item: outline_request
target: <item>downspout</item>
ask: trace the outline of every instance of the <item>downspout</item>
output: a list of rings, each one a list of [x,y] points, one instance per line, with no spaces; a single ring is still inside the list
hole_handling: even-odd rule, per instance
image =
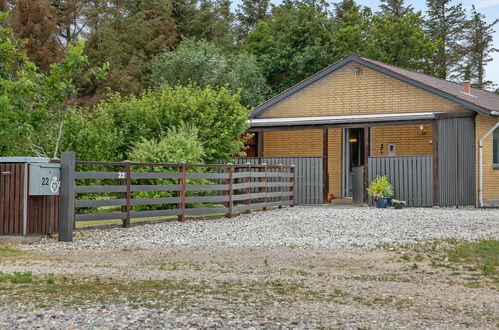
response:
[[[483,143],[486,138],[491,134],[499,127],[499,121],[480,139],[479,144],[479,206],[482,207],[484,206],[483,199]],[[495,116],[499,115],[499,111],[491,111],[491,115]]]

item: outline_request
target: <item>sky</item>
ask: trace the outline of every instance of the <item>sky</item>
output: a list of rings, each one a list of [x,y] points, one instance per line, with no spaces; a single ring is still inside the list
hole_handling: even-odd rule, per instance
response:
[[[466,10],[469,12],[473,3],[478,11],[486,15],[486,20],[490,22],[499,17],[499,0],[474,0],[476,1],[465,0],[461,1],[455,0],[452,4],[462,3]],[[493,59],[486,67],[486,79],[492,81],[499,86],[499,52],[494,52]],[[357,4],[367,6],[371,8],[375,11],[379,9],[380,1],[372,0],[356,0]],[[417,10],[426,11],[426,1],[422,0],[416,1],[406,0],[405,5],[412,5]],[[493,47],[499,50],[499,24],[497,24],[495,28]],[[281,0],[271,0],[272,4],[277,4],[281,3]],[[234,5],[236,8],[240,0],[233,0]],[[330,3],[338,1],[332,0]]]

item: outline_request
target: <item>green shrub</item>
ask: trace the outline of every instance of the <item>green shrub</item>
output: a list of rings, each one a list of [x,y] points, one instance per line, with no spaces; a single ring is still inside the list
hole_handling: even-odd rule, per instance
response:
[[[150,148],[154,140],[160,146],[159,141],[164,138],[169,129],[175,129],[185,123],[196,129],[200,141],[202,141],[204,153],[202,159],[198,160],[203,162],[229,159],[243,148],[244,144],[243,134],[248,127],[249,112],[240,102],[240,96],[225,88],[214,89],[210,87],[203,88],[189,85],[172,87],[164,86],[156,90],[149,90],[138,97],[134,96],[124,97],[117,94],[112,94],[94,109],[92,114],[86,114],[82,111],[75,113],[67,127],[64,137],[64,150],[77,150],[78,159],[107,161],[112,160],[120,161],[138,157],[137,144],[142,142],[144,150]],[[174,146],[167,151],[176,154]],[[168,156],[170,160],[178,161],[181,157],[174,159]],[[135,153],[132,158],[132,147]]]
[[[393,187],[388,180],[386,176],[378,176],[372,181],[367,189],[369,195],[377,199],[382,199],[380,198],[386,197],[390,198],[394,195],[394,191]]]
[[[180,128],[170,128],[162,138],[158,140],[153,139],[149,140],[143,139],[134,145],[130,155],[130,159],[135,162],[156,163],[201,163],[204,156],[203,144],[199,141],[197,129],[182,124]],[[175,197],[177,192],[171,191],[164,191],[160,192],[138,192],[134,193],[134,198],[162,198]],[[138,167],[134,168],[134,172],[179,172],[179,166],[154,166],[152,167]],[[165,185],[178,184],[177,179],[141,179],[139,184],[156,185]],[[156,205],[139,205],[134,207],[135,210],[152,210],[174,208],[175,204],[158,204]],[[188,184],[201,184],[202,180],[195,180],[189,179]],[[201,192],[188,192],[190,196],[204,194]],[[199,171],[199,168],[189,168],[189,171]]]

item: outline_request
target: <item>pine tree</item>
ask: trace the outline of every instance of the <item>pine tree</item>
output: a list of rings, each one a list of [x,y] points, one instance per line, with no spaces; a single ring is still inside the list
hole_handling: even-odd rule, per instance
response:
[[[471,13],[471,17],[466,23],[465,35],[464,36],[465,43],[461,49],[462,62],[460,64],[460,77],[466,80],[471,80],[474,86],[481,89],[485,89],[491,86],[493,82],[485,80],[485,69],[488,63],[492,61],[492,53],[499,51],[498,49],[493,48],[493,34],[495,33],[494,26],[499,22],[498,18],[489,23],[486,22],[484,15],[476,11],[474,4]]]
[[[57,41],[57,33],[56,16],[54,11],[47,0],[17,0],[13,9],[10,23],[17,38],[25,41],[25,50],[30,60],[34,62],[41,71],[46,72],[49,70],[51,64],[56,62],[62,58],[63,53]]]
[[[380,10],[381,8],[383,14],[390,14],[394,16],[394,17],[401,18],[405,16],[407,14],[413,12],[413,7],[410,5],[405,7],[404,0],[381,0],[382,4],[380,6]]]
[[[461,4],[455,5],[449,5],[453,0],[427,0],[427,17],[426,24],[428,33],[437,46],[434,64],[435,70],[435,76],[442,79],[446,79],[451,75],[460,59],[459,50],[459,46],[462,39],[462,32],[466,19],[466,15]]]
[[[239,40],[243,40],[256,26],[259,22],[265,20],[269,14],[270,4],[269,0],[243,0],[241,4],[238,7],[236,14],[236,20],[237,18]]]

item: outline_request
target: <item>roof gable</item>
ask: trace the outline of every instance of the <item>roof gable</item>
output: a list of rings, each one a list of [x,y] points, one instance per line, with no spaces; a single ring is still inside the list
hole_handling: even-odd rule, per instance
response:
[[[456,103],[474,111],[490,115],[491,111],[495,111],[499,110],[499,95],[472,88],[472,95],[463,93],[463,87],[459,84],[440,79],[389,65],[373,60],[355,55],[350,55],[339,61],[311,76],[294,86],[263,103],[256,108],[252,113],[252,119],[260,115],[268,109],[321,79],[351,63],[356,63],[374,70],[446,99]]]

